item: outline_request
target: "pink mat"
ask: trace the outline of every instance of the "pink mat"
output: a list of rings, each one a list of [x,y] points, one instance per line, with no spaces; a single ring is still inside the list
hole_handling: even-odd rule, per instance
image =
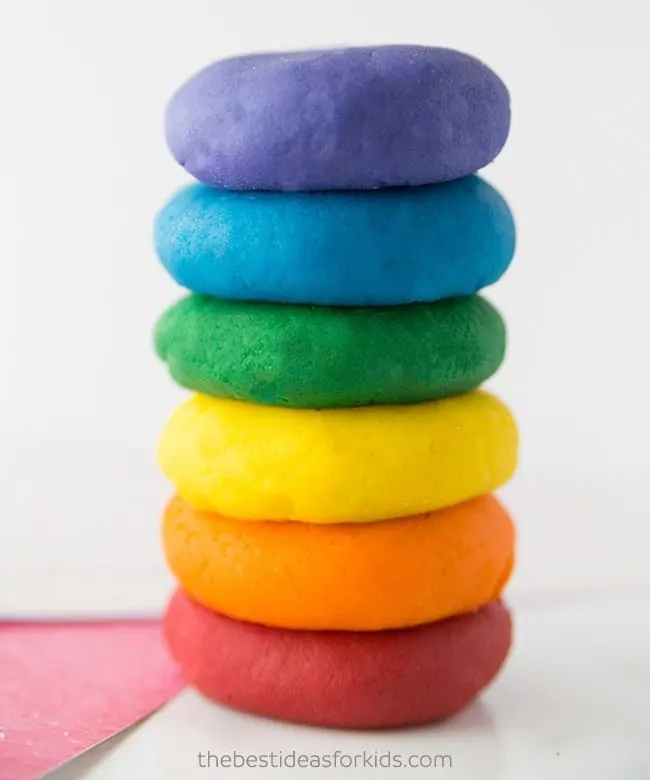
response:
[[[156,710],[184,686],[162,642],[159,622],[132,622],[72,623],[0,623],[0,780],[32,780],[129,726]]]

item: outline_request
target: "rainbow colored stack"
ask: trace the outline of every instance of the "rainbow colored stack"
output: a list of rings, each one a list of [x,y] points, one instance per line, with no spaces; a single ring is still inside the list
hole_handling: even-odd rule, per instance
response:
[[[188,682],[206,695],[235,708],[297,722],[352,728],[374,728],[428,722],[452,715],[469,703],[497,675],[512,641],[509,613],[499,598],[512,572],[515,534],[511,519],[491,493],[510,478],[516,463],[517,431],[510,413],[496,397],[477,388],[500,368],[506,348],[505,326],[498,312],[476,292],[502,276],[514,254],[515,228],[507,204],[491,186],[474,174],[497,156],[508,136],[510,115],[508,91],[494,73],[471,56],[444,49],[408,45],[235,57],[212,65],[185,83],[170,101],[166,118],[167,142],[176,160],[199,181],[176,194],[156,218],[156,247],[163,265],[191,294],[170,308],[157,323],[156,348],[176,382],[196,393],[174,413],[160,441],[159,460],[177,492],[164,513],[163,532],[167,560],[180,585],[164,618],[167,641]]]

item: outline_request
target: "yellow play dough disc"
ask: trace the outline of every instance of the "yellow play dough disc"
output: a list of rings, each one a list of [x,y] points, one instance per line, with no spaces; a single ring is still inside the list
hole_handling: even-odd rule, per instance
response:
[[[159,444],[160,465],[181,497],[197,509],[248,520],[297,520],[311,522],[363,522],[422,513],[449,506],[490,492],[508,480],[515,468],[517,452],[517,429],[511,413],[498,399],[481,390],[448,399],[418,404],[322,410],[297,409],[258,405],[240,401],[195,395],[172,414]]]

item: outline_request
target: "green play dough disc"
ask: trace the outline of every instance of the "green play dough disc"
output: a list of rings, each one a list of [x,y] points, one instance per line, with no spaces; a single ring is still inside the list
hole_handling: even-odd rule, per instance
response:
[[[494,374],[504,358],[506,338],[504,322],[498,312],[484,299],[477,295],[434,302],[382,308],[337,308],[221,300],[190,294],[167,310],[156,325],[155,350],[179,385],[207,395],[233,398],[262,404],[306,408],[346,407],[375,404],[405,404],[431,400],[472,390]]]

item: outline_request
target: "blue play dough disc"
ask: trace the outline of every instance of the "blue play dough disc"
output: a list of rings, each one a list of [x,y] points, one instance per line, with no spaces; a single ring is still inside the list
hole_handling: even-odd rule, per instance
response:
[[[155,243],[161,262],[178,284],[195,292],[224,299],[255,300],[337,306],[389,306],[471,294],[497,281],[510,264],[515,249],[515,226],[507,203],[493,187],[476,175],[444,184],[373,191],[338,191],[299,193],[227,191],[200,184],[190,185],[176,194],[158,214],[155,225]]]

